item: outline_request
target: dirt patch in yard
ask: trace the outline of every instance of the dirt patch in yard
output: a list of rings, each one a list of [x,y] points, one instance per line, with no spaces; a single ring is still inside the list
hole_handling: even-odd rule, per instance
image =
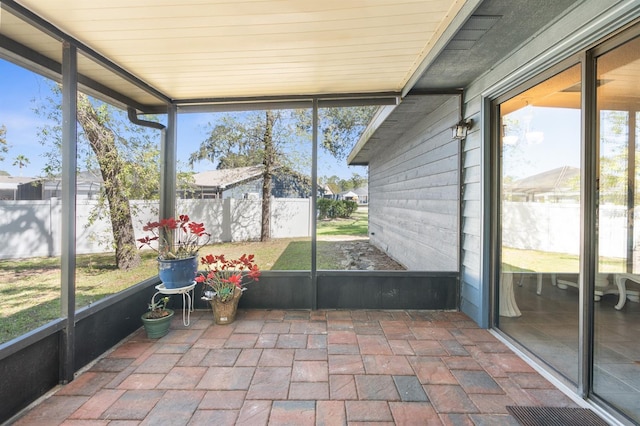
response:
[[[322,237],[322,240],[330,240],[335,244],[334,249],[342,253],[341,266],[346,270],[405,270],[406,268],[391,258],[382,251],[370,243],[368,238],[342,239],[345,237],[340,237],[332,238]]]

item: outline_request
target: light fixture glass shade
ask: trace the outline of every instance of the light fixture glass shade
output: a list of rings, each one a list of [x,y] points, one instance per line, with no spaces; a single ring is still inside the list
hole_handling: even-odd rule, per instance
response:
[[[462,139],[466,138],[468,129],[468,125],[464,122],[459,122],[456,126],[452,127],[452,137],[455,139]]]

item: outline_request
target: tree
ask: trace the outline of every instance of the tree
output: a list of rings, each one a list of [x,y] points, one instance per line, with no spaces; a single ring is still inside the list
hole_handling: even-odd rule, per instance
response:
[[[9,147],[9,146],[6,139],[6,126],[1,124],[0,129],[0,161],[4,161],[4,154],[8,153]]]
[[[102,115],[93,106],[86,95],[78,93],[78,105],[77,114],[79,122],[98,162],[103,181],[104,193],[108,203],[115,246],[116,263],[119,269],[128,269],[138,266],[141,260],[137,249],[128,197],[124,189],[125,185],[121,171],[126,167],[116,145],[116,136],[113,130],[108,127],[109,118],[106,107],[101,109]]]
[[[130,199],[149,199],[158,197],[159,167],[159,149],[153,141],[152,130],[135,125],[128,120],[125,112],[90,98],[86,94],[78,93],[78,120],[81,130],[78,135],[78,151],[79,161],[88,172],[98,170],[103,180],[98,204],[91,214],[91,220],[104,215],[102,209],[108,209],[111,223],[111,230],[115,252],[115,262],[118,268],[126,270],[136,266],[141,262],[133,229]],[[44,171],[49,177],[58,177],[62,166],[60,162],[61,130],[60,90],[59,86],[54,86],[50,97],[36,112],[48,119],[50,123],[39,130],[40,142],[44,145],[50,145],[52,149],[46,153],[47,162]]]
[[[296,148],[302,142],[308,141],[311,130],[312,117],[310,110],[247,112],[239,114],[226,114],[214,124],[210,123],[209,136],[201,144],[198,150],[190,155],[190,164],[203,160],[209,160],[220,169],[262,164],[263,170],[261,242],[270,239],[270,205],[272,178],[275,168],[286,166],[295,169],[304,163],[300,160]],[[376,108],[372,107],[358,107],[356,108],[329,108],[321,110],[322,147],[339,159],[343,159],[368,122]]]
[[[30,160],[25,156],[21,154],[14,159],[13,166],[18,166],[20,170],[20,174],[22,174],[22,168],[29,164],[30,164]]]
[[[191,166],[198,161],[206,159],[214,163],[218,161],[218,169],[235,168],[263,164],[262,184],[261,241],[268,241],[270,237],[270,202],[274,170],[287,160],[284,155],[283,146],[285,142],[291,142],[286,127],[277,127],[281,114],[268,110],[266,111],[245,113],[240,116],[234,115],[224,115],[216,125],[212,125],[208,138],[200,144],[199,150],[191,154],[190,159]]]

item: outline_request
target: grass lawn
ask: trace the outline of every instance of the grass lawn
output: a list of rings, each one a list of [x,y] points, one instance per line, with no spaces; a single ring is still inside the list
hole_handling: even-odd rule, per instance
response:
[[[505,270],[510,271],[562,272],[571,273],[578,273],[579,269],[579,258],[577,255],[529,250],[516,249],[503,247],[502,260]],[[626,265],[625,260],[621,258],[601,258],[599,266],[600,272],[618,272],[625,271]]]
[[[59,258],[32,258],[0,261],[0,344],[60,317],[60,284],[61,278]],[[121,271],[114,267],[114,257],[113,253],[105,254],[79,255],[76,259],[76,306],[82,307],[157,274],[157,264],[154,251],[142,251],[143,263],[131,271]],[[311,238],[294,239],[275,239],[266,243],[258,242],[225,243],[206,246],[200,251],[200,255],[224,253],[227,258],[239,257],[243,254],[254,254],[261,270],[309,270],[311,265]],[[357,210],[352,218],[318,222],[318,236],[329,236],[333,238],[340,235],[367,237],[367,208]],[[340,269],[342,257],[334,248],[335,243],[330,241],[317,241],[318,269]]]

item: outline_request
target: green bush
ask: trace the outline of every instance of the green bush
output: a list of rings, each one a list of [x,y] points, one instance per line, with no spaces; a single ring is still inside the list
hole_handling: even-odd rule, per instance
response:
[[[318,219],[323,219],[348,218],[358,209],[358,205],[355,201],[348,200],[317,199]]]
[[[318,217],[320,219],[325,219],[331,217],[329,216],[333,203],[334,200],[323,198],[321,198],[317,200]]]
[[[354,212],[358,209],[358,205],[357,202],[349,200],[345,200],[341,202],[344,204],[345,216],[342,216],[347,218],[351,217]]]

